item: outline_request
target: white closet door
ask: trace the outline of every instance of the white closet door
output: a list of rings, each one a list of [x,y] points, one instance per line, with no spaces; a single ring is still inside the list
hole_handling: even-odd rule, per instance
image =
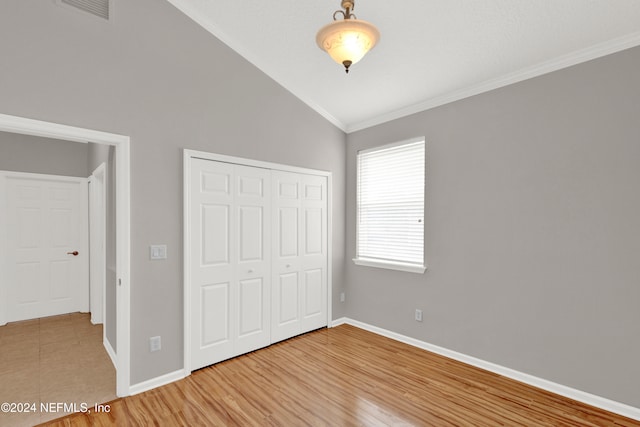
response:
[[[327,325],[327,177],[272,171],[273,204],[272,303],[271,334],[272,343]]]
[[[327,226],[327,177],[308,175],[301,175],[301,191],[302,215],[301,231],[300,235],[301,241],[300,247],[301,251],[300,263],[301,273],[301,285],[302,289],[301,296],[301,333],[310,331],[327,325],[327,269],[328,261],[327,238],[328,233]]]
[[[271,198],[270,171],[265,169],[241,166],[235,166],[236,190],[235,202],[237,255],[236,271],[237,291],[236,319],[238,327],[236,340],[235,353],[242,354],[266,346],[270,344],[271,266],[271,217]]]
[[[270,190],[268,170],[241,166],[207,160],[193,159],[191,171],[190,207],[191,223],[191,344],[191,369],[194,370],[267,345],[270,341],[269,317],[270,291],[269,259],[270,239]]]
[[[299,174],[277,171],[272,172],[273,213],[272,228],[273,232],[272,295],[272,303],[271,334],[272,342],[276,342],[296,335],[301,333],[301,319],[300,302],[302,301],[300,284],[301,278],[300,237],[299,232],[302,218],[301,199],[301,183]]]
[[[232,257],[235,249],[231,234],[234,226],[233,209],[233,166],[199,159],[192,159],[191,190],[191,309],[192,317],[191,326],[192,360],[191,369],[195,370],[207,365],[233,356],[233,328],[231,314],[233,283],[233,262]]]

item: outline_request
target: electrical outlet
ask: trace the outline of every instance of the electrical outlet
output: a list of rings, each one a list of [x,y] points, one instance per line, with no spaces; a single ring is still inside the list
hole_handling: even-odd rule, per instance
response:
[[[161,337],[159,336],[154,336],[156,337],[151,337],[149,340],[150,352],[153,352],[161,350]]]
[[[422,310],[418,309],[416,309],[415,312],[415,320],[419,322],[422,322],[423,320],[423,315]]]
[[[345,293],[343,292],[341,293],[340,294],[340,302],[345,302]]]

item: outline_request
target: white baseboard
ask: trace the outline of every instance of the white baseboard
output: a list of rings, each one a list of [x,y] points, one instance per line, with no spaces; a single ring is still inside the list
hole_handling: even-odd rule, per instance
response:
[[[349,319],[345,317],[343,317],[333,320],[330,326],[330,327],[334,327],[339,326],[343,324],[348,324],[348,323],[350,319]],[[353,324],[354,326],[356,325],[354,324]],[[363,329],[365,329],[364,327]]]
[[[117,358],[116,353],[108,339],[106,337],[103,337],[103,345],[106,351],[110,358],[113,365],[117,372]]]
[[[503,376],[589,405],[639,421],[640,421],[640,408],[638,408],[592,394],[569,387],[493,363],[425,342],[349,318],[343,317],[333,321],[331,326],[338,326],[342,324],[347,324],[426,350]]]
[[[153,378],[149,380],[136,384],[130,386],[130,395],[134,395],[171,383],[185,378],[184,372],[183,368],[158,377]]]

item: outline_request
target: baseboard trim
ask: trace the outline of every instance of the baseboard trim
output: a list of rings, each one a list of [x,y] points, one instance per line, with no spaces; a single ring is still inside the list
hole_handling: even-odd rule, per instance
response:
[[[332,326],[338,326],[342,324],[347,324],[414,346],[494,373],[583,403],[636,420],[640,421],[640,409],[629,405],[618,402],[569,387],[487,361],[412,338],[381,328],[349,318],[343,317],[333,321]]]
[[[116,353],[108,339],[106,337],[103,337],[103,345],[106,351],[110,358],[113,365],[117,372],[117,358]]]
[[[130,395],[133,395],[141,393],[182,379],[185,378],[184,371],[183,369],[180,369],[149,380],[138,383],[130,386]]]
[[[347,324],[350,319],[349,319],[345,317],[341,317],[332,321],[331,326],[332,327],[334,327],[339,326],[343,324]],[[355,327],[355,324],[354,325]]]

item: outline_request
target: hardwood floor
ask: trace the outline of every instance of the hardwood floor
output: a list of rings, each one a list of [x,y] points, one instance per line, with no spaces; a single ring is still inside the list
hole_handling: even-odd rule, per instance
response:
[[[50,426],[287,426],[611,426],[640,426],[640,423],[529,386],[347,325],[319,330],[195,372],[188,378],[145,393],[111,402],[109,413],[77,414],[46,424]]]

